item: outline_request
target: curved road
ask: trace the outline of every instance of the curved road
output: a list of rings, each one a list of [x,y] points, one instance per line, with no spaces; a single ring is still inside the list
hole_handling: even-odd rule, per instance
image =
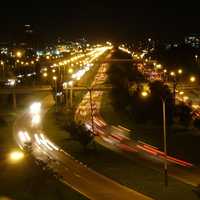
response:
[[[91,95],[92,103],[90,102],[90,93],[88,92],[84,97],[82,101],[78,107],[76,111],[76,120],[83,121],[90,130],[92,130],[91,105],[92,104],[93,108],[93,121],[94,131],[96,136],[96,141],[108,148],[114,151],[121,153],[125,156],[127,156],[135,161],[141,162],[150,167],[159,170],[163,170],[163,165],[165,157],[165,153],[154,147],[148,144],[146,144],[141,141],[135,141],[131,140],[126,136],[128,131],[130,131],[125,128],[120,126],[112,126],[108,124],[104,121],[100,115],[100,110],[101,102],[103,91],[93,91]],[[182,160],[172,157],[168,155],[167,157],[169,174],[179,180],[191,185],[196,186],[200,184],[200,169],[192,164]],[[91,86],[102,85],[107,78],[106,72],[109,66],[108,64],[102,64]]]
[[[41,110],[39,105],[37,105],[37,108],[32,110],[32,112],[29,110],[25,111],[15,122],[13,127],[14,135],[16,141],[21,148],[24,148],[27,144],[31,144],[33,153],[36,158],[48,163],[49,168],[50,167],[60,175],[62,176],[61,181],[70,187],[84,195],[89,199],[100,200],[109,200],[113,199],[118,200],[150,200],[151,198],[147,197],[116,182],[100,174],[85,166],[81,163],[73,158],[57,146],[47,138],[48,133],[44,133],[42,129],[42,124],[38,118],[42,117],[45,113],[54,103],[52,96],[48,95],[44,100],[42,104],[43,108]]]

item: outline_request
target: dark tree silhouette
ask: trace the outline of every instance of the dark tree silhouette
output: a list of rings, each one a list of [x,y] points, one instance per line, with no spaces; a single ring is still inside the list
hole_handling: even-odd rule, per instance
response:
[[[176,106],[177,114],[177,115],[179,119],[180,124],[186,127],[188,127],[190,124],[192,120],[192,109],[188,106],[183,103],[180,104]]]
[[[87,147],[87,146],[92,143],[92,142],[94,138],[94,136],[91,131],[86,128],[84,124],[78,123],[75,122],[71,120],[72,121],[67,121],[67,122],[64,128],[65,128],[66,131],[70,133],[71,139],[76,141],[80,142],[80,143],[83,147],[85,151]]]

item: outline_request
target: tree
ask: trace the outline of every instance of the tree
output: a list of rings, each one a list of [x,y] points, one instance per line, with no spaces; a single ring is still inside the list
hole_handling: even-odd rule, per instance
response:
[[[84,124],[78,123],[74,122],[76,121],[70,120],[72,121],[67,121],[65,128],[65,130],[69,132],[72,140],[78,141],[83,147],[85,151],[87,147],[87,146],[92,143],[92,142],[94,138],[94,136],[91,131],[86,128]]]
[[[132,105],[132,111],[134,119],[139,123],[145,123],[149,121],[153,123],[162,125],[163,121],[162,98],[163,99],[164,99],[166,103],[166,120],[169,127],[172,123],[173,115],[172,111],[174,106],[173,104],[172,95],[168,87],[161,82],[157,81],[150,83],[149,86],[151,94],[146,98],[142,98],[141,95],[142,89],[138,87],[132,95],[132,101],[131,99]]]
[[[135,65],[131,62],[120,64],[122,63],[113,63],[110,67],[108,71],[108,80],[111,84],[113,86],[111,92],[111,97],[112,103],[115,109],[122,111],[126,110],[130,110],[131,100],[130,91],[130,87],[135,83],[139,84],[138,83],[144,80],[144,78],[142,74],[137,70],[137,66]],[[129,54],[121,52],[122,51],[116,51],[112,57],[113,58],[128,59],[126,58],[131,59],[131,57]]]
[[[200,119],[195,119],[193,125],[194,123],[194,126],[195,128],[200,129]]]
[[[190,124],[192,120],[192,109],[188,106],[183,103],[180,104],[176,106],[177,115],[179,119],[180,124],[184,126],[184,127],[188,127]]]

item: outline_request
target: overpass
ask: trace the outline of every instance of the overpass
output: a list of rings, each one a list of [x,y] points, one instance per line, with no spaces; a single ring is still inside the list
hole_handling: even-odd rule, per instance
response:
[[[12,87],[0,88],[0,94],[14,94],[12,93],[19,94],[29,94],[37,92],[47,92],[52,91],[52,87],[50,86],[35,86],[33,87],[29,86],[31,87],[25,86],[22,86],[18,87]]]
[[[100,60],[95,62],[99,64],[110,63],[128,63],[133,62],[133,59],[107,59],[105,60]]]

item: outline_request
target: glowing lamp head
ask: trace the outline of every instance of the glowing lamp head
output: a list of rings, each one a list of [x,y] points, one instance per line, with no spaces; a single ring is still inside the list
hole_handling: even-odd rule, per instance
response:
[[[173,72],[170,72],[171,77],[172,76],[175,76],[175,72],[171,71]]]
[[[72,74],[74,70],[71,68],[69,68],[68,71],[68,73]]]
[[[43,72],[43,76],[46,77],[49,75],[45,72],[44,74]]]
[[[190,82],[195,82],[196,80],[197,79],[193,76],[190,77]]]
[[[16,55],[18,58],[22,57],[22,54],[19,50],[18,52],[17,50]]]
[[[182,69],[179,69],[178,72],[178,74],[182,74],[183,73]]]
[[[185,101],[186,101],[190,98],[188,96],[184,96],[183,99]]]
[[[148,92],[146,91],[142,91],[141,95],[143,96],[141,97],[147,97],[148,96]]]
[[[73,86],[73,81],[69,81],[68,84],[69,86]]]
[[[11,152],[9,156],[10,160],[16,162],[23,159],[24,157],[24,153],[20,151],[13,151],[15,152]]]

